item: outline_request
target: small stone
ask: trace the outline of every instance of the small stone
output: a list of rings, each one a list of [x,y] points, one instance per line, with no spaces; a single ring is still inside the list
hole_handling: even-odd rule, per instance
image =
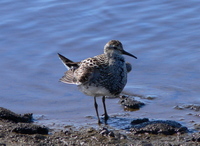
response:
[[[119,101],[124,107],[125,108],[134,109],[138,109],[142,106],[145,105],[145,104],[130,97],[126,96],[121,96],[120,101]]]
[[[185,109],[181,106],[176,105],[176,106],[173,108],[178,110],[182,110]]]
[[[101,135],[106,136],[107,136],[109,132],[107,128],[103,127],[100,133]]]
[[[123,135],[124,134],[119,134],[119,139],[127,139],[127,136]]]
[[[96,130],[92,127],[88,128],[86,131],[89,133],[94,132]]]
[[[113,130],[112,132],[111,130],[108,134],[109,137],[115,137]]]

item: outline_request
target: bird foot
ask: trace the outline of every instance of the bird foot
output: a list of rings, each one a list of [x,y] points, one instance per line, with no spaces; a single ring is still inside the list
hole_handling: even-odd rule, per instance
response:
[[[107,124],[107,119],[108,121],[109,117],[107,114],[103,114],[104,118],[105,124]]]

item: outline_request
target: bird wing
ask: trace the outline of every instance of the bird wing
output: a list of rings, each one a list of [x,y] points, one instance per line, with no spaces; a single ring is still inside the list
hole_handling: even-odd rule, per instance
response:
[[[128,74],[132,69],[132,65],[128,62],[126,62],[126,67]]]
[[[74,75],[74,69],[71,69],[67,71],[67,73],[66,71],[64,75],[60,80],[61,82],[69,84],[77,84],[77,80],[75,76]]]
[[[90,82],[90,83],[95,80],[100,76],[99,67],[100,63],[98,59],[96,58],[88,58],[82,61],[81,62],[79,68],[76,69],[74,73],[75,76],[77,80],[77,84],[84,84]]]
[[[70,84],[74,84],[78,85],[93,81],[94,80],[98,78],[100,74],[99,71],[99,69],[95,67],[86,67],[80,66],[79,68],[75,69],[71,69],[66,72],[65,72],[64,76],[59,80],[62,82]]]
[[[76,63],[70,60],[59,54],[58,54],[64,65],[69,69],[60,80],[62,82],[70,84],[74,84],[78,85],[83,84],[89,82],[91,82],[97,79],[100,75],[99,66],[100,66],[102,61],[97,59],[96,57],[92,58],[88,58],[80,62],[78,62]]]

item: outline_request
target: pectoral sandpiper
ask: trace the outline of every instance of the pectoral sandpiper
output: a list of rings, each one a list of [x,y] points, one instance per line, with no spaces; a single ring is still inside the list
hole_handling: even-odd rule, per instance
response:
[[[64,73],[66,74],[59,80],[61,81],[68,84],[76,84],[83,93],[87,95],[95,97],[94,98],[94,104],[96,112],[98,119],[98,123],[102,123],[100,121],[98,110],[98,105],[96,101],[96,97],[102,96],[102,100],[104,108],[104,117],[105,123],[108,119],[108,116],[105,103],[105,97],[108,96],[115,96],[120,94],[125,86],[127,82],[127,73],[131,71],[131,65],[130,63],[126,63],[124,57],[121,55],[127,55],[133,57],[137,59],[138,58],[124,50],[121,42],[117,40],[110,40],[104,47],[104,54],[98,55],[91,58],[88,58],[80,62],[74,62],[59,54],[58,53],[59,57],[63,63],[68,69],[68,71]]]

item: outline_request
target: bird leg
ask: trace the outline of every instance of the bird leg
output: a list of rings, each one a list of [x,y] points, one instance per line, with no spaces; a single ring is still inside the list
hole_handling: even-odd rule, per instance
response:
[[[102,99],[104,110],[104,119],[106,123],[109,117],[107,113],[105,102],[105,96],[103,96]]]
[[[98,120],[98,124],[102,123],[100,121],[98,110],[98,105],[96,101],[96,97],[94,95],[94,104],[97,116]]]

